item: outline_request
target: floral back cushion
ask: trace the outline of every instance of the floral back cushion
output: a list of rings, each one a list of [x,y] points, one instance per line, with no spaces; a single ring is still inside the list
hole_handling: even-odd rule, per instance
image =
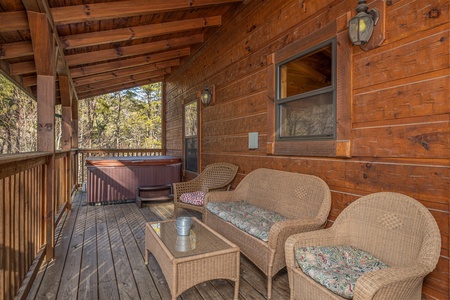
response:
[[[369,253],[357,248],[350,246],[336,246],[320,247],[312,246],[310,247],[303,247],[296,249],[295,254],[296,259],[300,267],[304,273],[333,292],[347,299],[352,299],[356,282],[358,278],[366,273],[389,267]]]
[[[287,218],[275,212],[240,201],[234,201],[232,202],[210,202],[207,204],[207,208],[210,212],[231,223],[240,229],[253,236],[267,242],[271,226],[275,223],[286,219]]]

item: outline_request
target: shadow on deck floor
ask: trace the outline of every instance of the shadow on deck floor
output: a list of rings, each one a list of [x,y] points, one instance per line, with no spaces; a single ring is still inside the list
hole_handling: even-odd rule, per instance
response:
[[[78,192],[72,204],[72,211],[66,213],[56,229],[57,241],[55,248],[55,259],[41,268],[27,299],[81,299],[85,300],[96,299],[155,299],[160,300],[170,299],[170,291],[159,265],[150,253],[148,266],[144,265],[145,223],[173,217],[173,202],[163,202],[146,204],[140,209],[133,203],[98,206],[86,205],[86,193]],[[266,276],[241,254],[241,259],[239,299],[265,299],[266,291]],[[234,282],[226,280],[213,280],[199,284],[183,293],[178,299],[190,300],[233,299]],[[289,288],[286,269],[273,278],[273,300],[289,299]],[[184,210],[179,214],[194,216],[201,219],[201,214]]]

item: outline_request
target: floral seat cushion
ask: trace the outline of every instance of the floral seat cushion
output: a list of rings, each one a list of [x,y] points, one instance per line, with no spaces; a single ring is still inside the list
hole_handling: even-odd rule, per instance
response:
[[[285,217],[275,212],[240,201],[235,201],[231,202],[210,202],[207,204],[207,208],[210,212],[231,223],[235,226],[249,234],[266,242],[267,242],[270,228],[275,223],[286,219]]]
[[[360,249],[350,246],[339,246],[317,247],[312,246],[310,247],[302,247],[295,250],[295,257],[302,271],[314,280],[340,296],[348,299],[352,299],[356,282],[358,278],[366,273],[385,268],[389,267],[381,261],[370,254]]]
[[[180,197],[179,201],[184,203],[193,204],[191,205],[201,206],[203,205],[203,201],[205,194],[205,192],[201,191],[196,191],[194,192],[188,193],[184,193],[180,195]]]

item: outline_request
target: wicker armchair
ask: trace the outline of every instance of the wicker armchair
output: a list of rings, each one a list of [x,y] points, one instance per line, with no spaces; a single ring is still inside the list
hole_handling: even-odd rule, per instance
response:
[[[200,191],[206,192],[214,190],[229,190],[230,186],[238,171],[238,166],[228,163],[214,163],[206,166],[202,173],[191,181],[176,183],[173,184],[174,201],[174,216],[176,219],[178,209],[183,208],[198,211],[204,216],[205,205],[196,205],[180,202],[180,196],[185,193],[190,193]]]
[[[332,227],[317,231],[298,234],[291,236],[286,242],[285,248],[291,299],[343,299],[309,277],[299,268],[295,256],[295,250],[300,247],[313,246],[327,246],[340,245],[353,246],[368,252],[387,264],[388,268],[366,273],[357,279],[354,290],[354,299],[421,299],[423,278],[434,269],[439,259],[441,248],[441,239],[439,230],[435,220],[429,211],[418,201],[402,194],[386,192],[381,192],[362,197],[343,210],[334,223]]]

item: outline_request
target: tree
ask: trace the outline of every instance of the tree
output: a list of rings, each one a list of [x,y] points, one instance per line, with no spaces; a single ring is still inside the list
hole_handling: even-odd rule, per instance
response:
[[[80,102],[80,148],[114,148],[118,149],[123,148],[161,148],[161,112],[161,83],[144,86],[122,91],[86,99]]]
[[[37,140],[36,120],[37,120],[36,104],[34,100],[29,97],[21,90],[4,77],[0,75],[0,153],[9,153],[28,152],[36,150]]]

